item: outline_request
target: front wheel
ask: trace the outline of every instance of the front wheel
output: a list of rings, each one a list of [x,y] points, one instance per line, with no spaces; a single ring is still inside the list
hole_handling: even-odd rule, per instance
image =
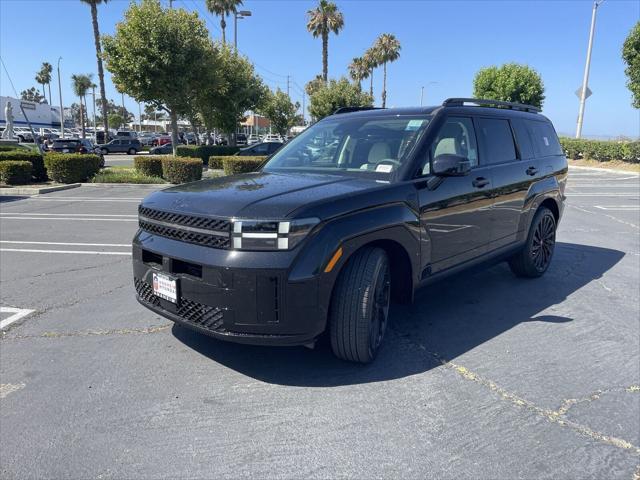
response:
[[[104,155],[108,155],[109,153],[108,149],[104,148],[101,151],[102,154]]]
[[[390,302],[390,274],[388,257],[383,249],[366,247],[355,253],[341,272],[332,296],[330,312],[329,326],[332,350],[336,356],[344,360],[362,363],[368,363],[374,360],[384,337],[388,321]]]
[[[545,273],[549,266],[554,253],[556,234],[556,221],[552,212],[547,207],[541,207],[536,213],[531,225],[526,243],[522,250],[509,259],[509,265],[512,271],[516,276],[523,277],[536,278],[541,276]]]
[[[128,154],[131,155],[135,155],[137,153],[135,149],[133,148],[132,148],[128,150]]]

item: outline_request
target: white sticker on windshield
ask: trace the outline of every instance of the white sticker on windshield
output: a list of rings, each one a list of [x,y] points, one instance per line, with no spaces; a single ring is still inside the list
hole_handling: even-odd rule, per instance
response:
[[[383,164],[378,164],[376,168],[376,172],[386,173],[390,173],[392,171],[393,167],[393,165]]]
[[[546,146],[548,147],[549,145],[549,141],[547,137],[545,135],[543,138],[545,145]]]
[[[407,125],[405,129],[406,131],[410,131],[419,129],[422,125],[424,121],[422,120],[410,120]]]

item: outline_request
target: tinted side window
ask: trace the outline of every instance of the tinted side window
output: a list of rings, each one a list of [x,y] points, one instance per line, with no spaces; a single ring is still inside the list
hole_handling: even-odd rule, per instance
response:
[[[531,140],[528,130],[524,124],[523,120],[519,119],[512,119],[511,124],[515,133],[516,141],[520,154],[520,158],[525,160],[533,158],[534,156],[533,146]]]
[[[258,155],[263,154],[267,154],[269,149],[269,144],[267,143],[262,143],[257,145],[257,146],[253,148],[253,153]]]
[[[471,167],[478,166],[478,152],[476,142],[474,126],[471,118],[463,117],[448,117],[433,140],[430,149],[430,158],[434,159],[438,156],[444,154],[452,154],[464,157],[469,160]],[[430,172],[430,165],[428,161],[421,172],[426,175]]]
[[[495,164],[512,161],[517,159],[511,128],[508,120],[502,119],[478,118],[479,133],[479,137],[483,150],[484,155],[483,160],[483,164]]]
[[[530,131],[533,141],[536,154],[539,157],[543,157],[557,155],[562,155],[562,149],[559,143],[556,133],[550,123],[534,121],[527,121],[527,126]]]

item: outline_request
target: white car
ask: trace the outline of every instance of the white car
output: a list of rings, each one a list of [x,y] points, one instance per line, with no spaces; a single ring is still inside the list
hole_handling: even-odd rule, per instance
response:
[[[282,144],[282,140],[280,136],[276,134],[268,134],[263,137],[263,142],[281,142]]]
[[[250,134],[247,139],[247,143],[248,145],[252,145],[261,141],[259,136],[255,134]]]

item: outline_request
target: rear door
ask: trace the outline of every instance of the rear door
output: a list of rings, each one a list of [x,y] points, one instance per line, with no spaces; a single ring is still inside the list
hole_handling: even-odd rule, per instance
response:
[[[441,179],[432,179],[440,183],[433,187],[427,189],[427,182],[418,183],[421,226],[429,237],[423,244],[422,256],[425,268],[430,268],[432,273],[444,270],[484,254],[491,238],[492,184],[490,169],[482,164],[482,159],[478,154],[478,150],[474,122],[470,116],[450,116],[445,119],[427,150],[425,162],[422,173],[426,176],[430,174],[430,160],[441,154],[454,154],[466,157],[472,168],[470,174],[462,177],[448,177]]]
[[[495,198],[492,219],[492,235],[490,249],[495,249],[516,241],[523,213],[525,200],[531,184],[539,177],[540,173],[534,155],[530,137],[522,119],[517,118],[483,117],[478,119],[478,134],[480,146],[484,161],[491,166],[494,185]]]

